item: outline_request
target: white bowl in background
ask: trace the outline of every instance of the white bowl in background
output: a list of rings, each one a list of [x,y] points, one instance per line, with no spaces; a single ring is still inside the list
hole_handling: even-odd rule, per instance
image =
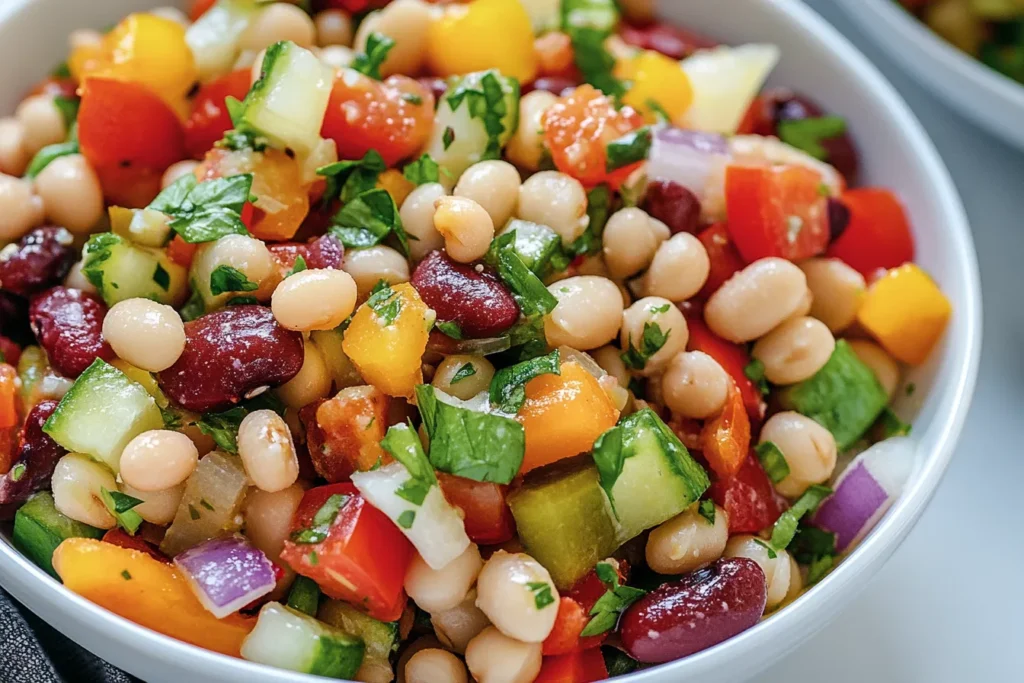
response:
[[[1024,150],[1024,86],[953,46],[891,0],[832,0],[840,5],[852,21],[898,64],[953,108],[974,122],[1016,146]]]
[[[912,216],[920,262],[934,277],[953,304],[954,317],[943,342],[929,363],[913,372],[916,405],[900,407],[903,414],[914,415],[914,438],[918,443],[918,462],[902,496],[867,539],[832,573],[793,604],[735,638],[696,655],[621,679],[639,683],[698,680],[708,683],[727,683],[746,679],[790,651],[832,619],[866,585],[918,520],[944,473],[965,418],[975,382],[980,351],[981,307],[976,259],[963,209],[947,172],[924,131],[894,90],[854,47],[814,13],[796,0],[672,0],[662,3],[663,16],[731,43],[772,42],[782,47],[783,56],[772,82],[796,88],[848,119],[860,149],[864,181],[897,189]],[[108,661],[152,683],[199,681],[266,683],[300,683],[313,677],[268,668],[206,651],[160,635],[121,618],[66,590],[9,546],[9,527],[0,541],[0,585],[66,635]],[[75,28],[109,26],[128,12],[162,4],[157,0],[92,0],[72,3],[61,0],[0,0],[0,63],[10,65],[0,92],[0,112],[12,112],[24,91],[66,56],[66,35]]]

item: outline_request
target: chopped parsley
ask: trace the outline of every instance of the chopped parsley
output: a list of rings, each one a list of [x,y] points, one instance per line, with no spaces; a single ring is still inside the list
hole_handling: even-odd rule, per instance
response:
[[[825,498],[832,494],[832,489],[828,487],[819,485],[812,485],[794,504],[779,517],[773,528],[771,538],[771,545],[778,550],[786,549],[792,541],[796,533],[799,522],[805,515],[813,513]]]
[[[428,154],[423,154],[421,157],[405,165],[403,169],[403,176],[410,182],[417,186],[425,184],[439,182],[441,169],[438,163]]]
[[[647,159],[652,143],[652,132],[650,127],[645,126],[621,137],[611,142],[607,145],[606,171],[611,172],[630,165]]]
[[[715,523],[715,518],[716,514],[714,501],[709,500],[701,500],[698,506],[698,512],[712,527]]]
[[[449,337],[456,340],[462,340],[464,336],[460,326],[455,321],[442,321],[436,323],[435,327],[444,334]]]
[[[186,322],[197,319],[206,313],[205,303],[202,294],[196,286],[194,281],[190,281],[191,293],[190,297],[178,312],[184,322]],[[85,273],[85,267],[82,272]]]
[[[516,414],[526,399],[525,386],[531,379],[546,374],[560,375],[560,353],[556,350],[549,354],[519,363],[515,365],[497,370],[491,382],[489,392],[490,401],[500,411],[507,414]]]
[[[298,255],[292,267],[285,277],[288,277],[297,273],[304,271],[308,269],[305,259],[302,255]]]
[[[402,100],[410,103],[414,105],[418,106],[423,104],[423,98],[417,94],[411,93],[404,93],[401,97]]]
[[[130,573],[127,569],[124,569],[120,574],[123,579],[127,581],[132,579],[132,577]]]
[[[392,288],[388,282],[382,279],[374,287],[366,303],[386,326],[392,325],[401,313],[402,307],[402,300]]]
[[[382,80],[380,69],[390,50],[395,46],[395,41],[389,37],[378,32],[371,32],[368,37],[365,52],[356,55],[351,64],[351,68],[376,80]]]
[[[627,368],[634,370],[643,370],[649,359],[665,345],[672,331],[664,332],[658,324],[653,322],[645,322],[644,325],[639,347],[634,346],[632,335],[629,339],[628,349],[620,355]]]
[[[399,526],[404,529],[411,529],[415,521],[416,516],[416,512],[412,510],[406,510],[400,514],[396,521]]]
[[[330,530],[341,510],[351,497],[344,494],[332,494],[315,513],[310,527],[293,532],[289,535],[292,542],[303,544],[319,544],[328,538]]]
[[[238,454],[237,437],[239,425],[247,414],[252,411],[262,409],[270,409],[282,416],[285,409],[283,404],[273,393],[265,392],[260,395],[222,412],[216,413],[204,413],[195,424],[201,432],[212,437],[219,448],[231,454]]]
[[[534,595],[534,601],[537,610],[541,610],[555,602],[550,584],[546,582],[530,582],[525,585]]]
[[[70,97],[59,95],[53,98],[53,103],[55,107],[61,114],[65,124],[65,127],[69,129],[76,123],[81,100],[77,97]]]
[[[201,519],[201,514],[192,504],[188,504],[187,506],[191,520],[195,521]]]
[[[780,121],[778,125],[778,135],[782,141],[805,152],[814,158],[825,161],[828,157],[828,151],[820,142],[842,136],[846,131],[846,121],[841,117],[833,115],[801,119],[791,119]]]
[[[422,505],[431,488],[438,484],[434,470],[424,451],[416,430],[409,424],[397,424],[390,427],[387,433],[380,443],[381,447],[405,467],[410,477],[395,490],[397,496],[417,506]]]
[[[340,240],[345,247],[352,248],[370,247],[380,243],[389,235],[393,234],[397,240],[403,253],[409,255],[408,237],[402,225],[397,205],[389,192],[381,188],[375,188],[360,194],[344,205],[333,218],[329,232]]]
[[[765,375],[765,365],[760,359],[753,359],[744,367],[744,375],[753,382],[755,386],[763,396],[767,396],[770,392],[770,388]]]
[[[790,469],[784,455],[777,445],[770,441],[766,441],[757,445],[755,451],[766,473],[773,483],[778,483],[787,477],[790,473]]]
[[[450,384],[454,385],[468,378],[477,374],[477,371],[473,363],[467,362],[457,370],[450,381]]]
[[[171,218],[169,225],[184,241],[191,244],[209,242],[231,234],[249,235],[248,231],[241,219],[241,213],[245,204],[250,201],[253,175],[249,173],[222,178],[218,178],[200,183],[193,174],[186,174],[162,191],[147,208],[164,213]]]
[[[311,566],[317,566],[319,563],[319,558],[318,554],[315,550],[311,551],[307,557],[308,563]]]
[[[591,619],[581,633],[581,637],[595,636],[606,632],[614,628],[621,613],[631,605],[647,593],[642,589],[621,585],[617,569],[610,562],[599,562],[595,568],[598,578],[609,588],[596,603],[590,612]]]
[[[772,560],[777,558],[777,551],[769,545],[762,540],[758,538],[754,537],[753,539],[755,543],[761,547],[766,550],[768,559]]]
[[[658,101],[653,98],[648,98],[645,102],[646,107],[655,115],[659,123],[671,124],[671,117],[662,105]]]
[[[812,585],[822,579],[831,569],[838,554],[836,547],[836,534],[801,524],[788,550],[796,561],[808,567],[807,584]]]
[[[170,281],[170,276],[167,270],[159,262],[152,276],[152,280],[165,291],[169,291]]]
[[[257,283],[250,281],[244,273],[233,267],[225,265],[218,266],[211,274],[209,283],[211,294],[215,296],[230,292],[248,292],[257,290],[259,286]]]
[[[614,33],[619,20],[619,12],[614,0],[564,0],[561,4],[562,29],[570,38],[573,46],[575,63],[586,81],[609,96],[617,98],[625,94],[628,86],[613,75],[616,60],[605,47],[605,40]]]
[[[612,198],[612,193],[607,185],[602,184],[595,187],[588,192],[587,210],[588,220],[587,228],[581,236],[576,239],[568,249],[570,256],[597,254],[601,251],[603,232],[610,214]]]
[[[447,126],[443,131],[442,140],[445,152],[453,144],[455,140],[455,131],[451,126]]]
[[[916,389],[916,383],[911,382],[906,385],[905,390],[905,395],[909,397],[915,393]]]
[[[115,490],[110,491],[101,486],[100,496],[104,505],[115,519],[120,527],[133,536],[144,520],[133,508],[143,503],[143,501]]]
[[[324,204],[338,198],[342,203],[348,203],[358,196],[376,188],[380,175],[387,170],[387,165],[377,151],[371,149],[360,160],[342,160],[317,169],[317,175],[325,177],[327,185],[324,194]]]
[[[182,416],[174,409],[169,407],[167,408],[159,408],[165,429],[173,431],[180,431],[182,428]]]
[[[75,139],[64,142],[52,144],[42,148],[32,159],[25,172],[25,178],[29,179],[33,179],[39,175],[48,165],[56,159],[65,156],[76,154],[80,152],[79,140]]]
[[[554,309],[558,301],[539,278],[525,263],[515,249],[516,231],[502,233],[494,239],[487,255],[488,262],[497,269],[499,276],[509,288],[520,307],[522,314],[528,318],[546,315]]]

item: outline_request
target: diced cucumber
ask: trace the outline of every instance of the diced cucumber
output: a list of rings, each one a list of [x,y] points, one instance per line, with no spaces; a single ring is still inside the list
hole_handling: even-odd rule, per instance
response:
[[[543,279],[553,272],[563,271],[568,264],[568,260],[561,248],[561,238],[555,231],[547,226],[519,219],[511,219],[501,234],[515,231],[515,241],[512,248],[525,264],[539,277]],[[489,255],[488,260],[496,260],[496,256]]]
[[[311,52],[291,42],[277,42],[268,48],[262,64],[262,74],[245,99],[240,125],[248,126],[264,135],[275,147],[292,150],[301,157],[308,155],[320,142],[320,133],[334,81],[334,71]]]
[[[129,441],[145,431],[163,428],[164,424],[160,411],[154,399],[141,385],[131,380],[122,372],[98,358],[78,378],[44,425],[43,430],[68,451],[85,454],[108,466],[116,475],[119,471],[119,462],[122,451]]]
[[[287,602],[288,607],[312,616],[316,616],[318,610],[321,594],[318,584],[310,578],[301,575],[296,577],[289,592]]]
[[[216,0],[218,1],[186,30],[186,40],[194,56],[201,80],[208,81],[229,71],[238,57],[241,37],[259,7],[262,3],[257,0]]]
[[[242,643],[241,656],[247,660],[279,668],[331,678],[349,679],[358,671],[364,657],[364,644],[360,639],[302,613],[288,608],[276,602],[272,602],[265,605],[261,610],[255,627]]]
[[[391,655],[398,650],[399,642],[399,622],[381,622],[359,611],[347,602],[335,600],[327,600],[320,607],[317,617],[322,621],[362,640],[365,647],[365,653],[362,665],[354,678],[361,681],[368,680],[389,680],[393,675],[390,662]]]
[[[614,512],[617,516],[618,542],[623,543],[635,537],[645,530],[658,525],[682,512],[700,497],[710,484],[707,474],[690,456],[687,450],[677,437],[652,410],[645,409],[624,419],[616,429],[621,430],[622,444],[620,460],[621,470],[611,488],[611,498],[614,502]]]
[[[239,458],[215,450],[203,457],[186,483],[186,487],[172,524],[168,528],[160,545],[160,550],[171,557],[208,539],[229,535],[240,527],[240,512],[250,483]]]
[[[171,261],[164,250],[141,247],[114,233],[99,233],[90,237],[83,250],[84,255],[82,272],[99,291],[108,306],[130,298],[148,298],[161,303],[173,305],[181,304],[187,293],[187,272],[183,267]]]
[[[494,69],[453,78],[437,109],[432,139],[427,152],[456,179],[470,166],[482,160],[500,158],[502,149],[518,127],[520,88],[517,80],[504,76]]]
[[[48,492],[40,492],[28,500],[15,514],[13,529],[13,545],[29,559],[53,576],[59,578],[51,563],[53,553],[62,541],[72,537],[101,538],[105,531],[71,519],[59,512],[55,507],[52,495]]]
[[[783,390],[780,395],[780,402],[784,408],[796,411],[813,419],[831,431],[839,451],[849,448],[870,428],[889,401],[885,391],[870,368],[859,359],[845,340],[838,340],[829,361],[811,378]]]
[[[596,563],[612,554],[619,546],[616,531],[605,495],[600,486],[596,468],[588,466],[580,470],[548,474],[539,480],[529,481],[507,499],[517,525],[520,539],[527,551],[548,570],[558,589],[567,589],[594,567]]]

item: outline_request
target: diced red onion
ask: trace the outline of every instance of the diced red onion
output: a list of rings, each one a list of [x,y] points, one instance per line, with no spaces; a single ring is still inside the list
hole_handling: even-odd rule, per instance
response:
[[[853,459],[835,481],[833,487],[835,492],[821,504],[812,521],[815,526],[836,533],[836,547],[839,552],[846,552],[858,543],[871,530],[900,494],[913,469],[915,457],[914,444],[909,438],[891,438],[876,444]]]
[[[675,182],[687,188],[703,202],[706,195],[709,178],[726,164],[729,158],[729,147],[724,137],[718,134],[687,130],[669,127],[659,130],[654,137],[647,167],[648,178],[652,180],[661,179]]]
[[[274,590],[276,579],[273,565],[264,553],[250,545],[245,538],[237,535],[206,541],[177,555],[173,562],[187,579],[194,593],[206,609],[219,619],[224,618]]]

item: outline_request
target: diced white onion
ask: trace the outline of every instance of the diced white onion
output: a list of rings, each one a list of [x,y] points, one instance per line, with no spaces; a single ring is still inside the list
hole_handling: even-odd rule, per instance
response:
[[[684,126],[698,130],[728,134],[734,134],[754,99],[760,91],[765,81],[778,62],[781,54],[778,46],[767,44],[751,44],[735,47],[722,46],[697,52],[680,63],[690,79],[694,94],[694,100],[684,117]]]

